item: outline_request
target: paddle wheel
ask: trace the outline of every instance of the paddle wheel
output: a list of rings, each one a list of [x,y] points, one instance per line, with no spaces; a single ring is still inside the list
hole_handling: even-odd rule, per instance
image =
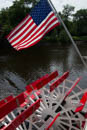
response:
[[[1,130],[16,130],[14,129],[21,130],[86,130],[86,126],[87,110],[86,106],[87,96],[87,89],[82,89],[78,84],[81,78],[77,78],[75,81],[71,81],[67,79],[69,74],[69,72],[64,73],[61,77],[58,77],[58,72],[56,71],[54,72],[46,75],[27,86],[26,87],[26,91],[22,93],[16,97],[10,96],[0,101],[0,126]]]

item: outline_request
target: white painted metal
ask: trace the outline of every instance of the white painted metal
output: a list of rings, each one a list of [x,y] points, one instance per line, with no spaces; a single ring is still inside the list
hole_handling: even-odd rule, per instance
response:
[[[77,89],[72,91],[72,92],[67,98],[65,102],[64,103],[63,99],[65,95],[66,91],[70,90],[71,86],[75,83],[73,81],[67,80],[60,85],[51,93],[50,92],[49,86],[47,86],[41,89],[40,98],[41,96],[42,101],[39,109],[33,114],[31,118],[27,119],[28,123],[29,121],[29,125],[28,129],[31,130],[44,130],[50,123],[59,112],[63,113],[58,117],[58,118],[53,125],[52,129],[55,130],[82,130],[82,124],[85,120],[84,116],[80,113],[74,114],[73,112],[78,105],[80,98],[87,89],[83,90],[82,90],[78,84],[76,87]],[[36,91],[32,93],[35,95],[36,99],[34,100],[29,97],[29,101],[30,100],[32,104],[33,102],[34,104],[35,100],[39,99],[39,97],[36,93]],[[87,112],[86,108],[85,111],[86,112]],[[76,127],[79,126],[79,128]]]
[[[83,90],[78,84],[76,87],[76,91],[75,88],[72,90],[71,94],[67,97],[65,101],[64,100],[65,95],[67,91],[69,91],[72,86],[74,83],[74,82],[69,80],[65,80],[65,81],[50,93],[50,89],[49,86],[51,85],[48,85],[44,87],[40,90],[40,95],[38,96],[36,92],[37,91],[32,91],[34,92],[30,95],[34,95],[35,97],[35,99],[32,99],[28,94],[28,97],[27,97],[29,101],[24,108],[18,107],[18,109],[16,109],[16,113],[21,113],[21,110],[24,110],[37,100],[40,98],[41,100],[40,106],[38,110],[27,119],[17,128],[15,129],[20,130],[45,130],[53,120],[58,113],[62,113],[61,114],[57,119],[53,125],[51,129],[52,130],[83,130],[82,127],[83,120],[84,121],[86,121],[84,115],[80,113],[79,112],[75,114],[74,111],[75,109],[78,105],[81,98],[81,97],[86,90],[87,92],[87,89],[85,89]],[[9,115],[8,114],[5,118],[5,119],[3,119],[2,124],[6,126],[8,123],[4,120],[7,119],[10,123],[12,119],[11,119]],[[16,116],[15,112],[11,112],[10,115],[11,115],[14,120]],[[87,113],[87,107],[86,109],[85,107],[83,112]],[[84,130],[87,130],[87,126],[86,124]]]

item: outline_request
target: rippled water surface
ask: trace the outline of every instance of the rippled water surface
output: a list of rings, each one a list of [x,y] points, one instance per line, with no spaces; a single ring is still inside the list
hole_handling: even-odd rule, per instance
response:
[[[87,75],[87,71],[81,61],[73,46],[64,46],[54,45],[54,44],[50,46],[38,46],[40,47],[35,46],[23,51],[19,52],[13,51],[15,50],[4,49],[0,50],[0,99],[1,99],[11,94],[17,95],[21,92],[25,90],[25,86],[30,83],[39,78],[47,73],[50,73],[54,71],[54,70],[58,70],[60,77],[65,71],[69,70],[70,72],[70,74],[69,78],[73,80],[75,80],[78,76],[82,76],[83,77],[81,81],[81,87],[87,87],[86,85]],[[87,55],[87,44],[85,43],[83,44],[78,45],[80,52],[81,50],[82,55]]]

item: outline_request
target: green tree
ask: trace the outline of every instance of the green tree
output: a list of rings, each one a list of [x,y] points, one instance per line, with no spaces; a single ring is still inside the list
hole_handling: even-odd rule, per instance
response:
[[[70,32],[71,34],[72,32],[72,26],[73,24],[71,20],[71,17],[73,13],[74,9],[74,7],[67,4],[68,5],[65,5],[62,11],[62,12],[59,13],[62,19]],[[69,39],[65,31],[64,30],[63,26],[61,26],[57,28],[59,31],[59,41],[63,43],[66,42],[64,43],[69,43]]]
[[[66,21],[70,20],[70,18],[72,15],[75,8],[75,7],[72,6],[68,4],[64,6],[62,13],[63,20]]]
[[[32,8],[37,2],[36,0],[32,1],[34,0],[15,0],[14,2],[13,0],[13,5],[11,7],[4,9],[3,8],[0,12],[0,41],[3,42],[1,41],[5,40],[5,37],[8,33],[9,35],[9,32],[23,20],[23,17],[24,19],[26,15],[29,14],[29,13]]]
[[[77,35],[82,36],[86,35],[87,37],[87,9],[80,9],[82,10],[78,10],[74,15],[73,20],[75,24],[76,22],[76,24],[77,28],[76,26],[77,31]]]

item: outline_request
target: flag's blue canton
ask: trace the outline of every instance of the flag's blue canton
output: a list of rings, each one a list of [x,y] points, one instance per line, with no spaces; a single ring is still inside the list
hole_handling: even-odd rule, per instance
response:
[[[52,10],[48,2],[46,1],[48,0],[40,0],[40,1],[32,10],[30,14],[32,17],[35,23],[38,25],[41,23]]]

